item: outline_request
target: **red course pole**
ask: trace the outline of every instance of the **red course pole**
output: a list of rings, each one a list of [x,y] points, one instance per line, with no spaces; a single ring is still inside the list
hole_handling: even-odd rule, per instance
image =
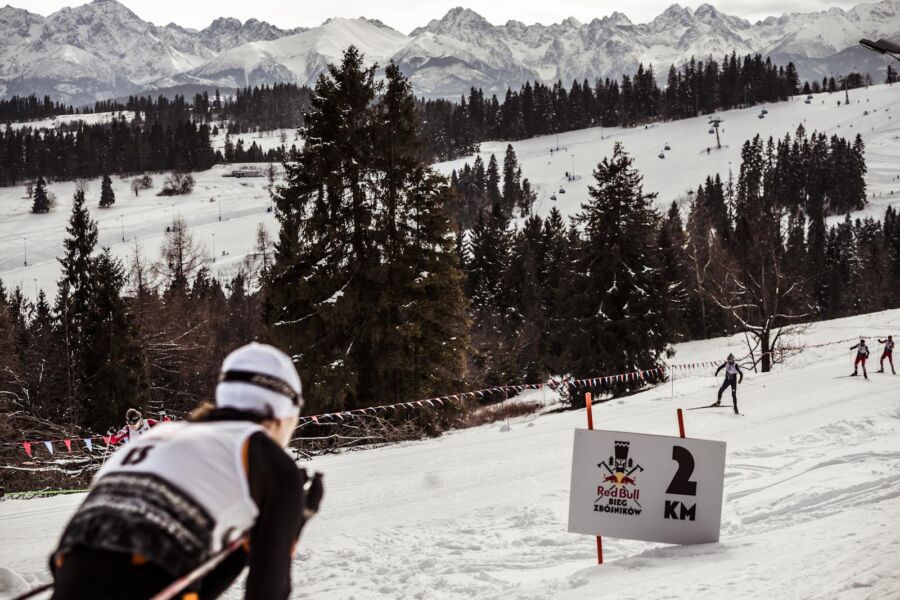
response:
[[[592,402],[592,397],[590,392],[585,393],[585,399],[587,415],[588,429],[593,431]],[[596,536],[596,540],[598,560],[598,564],[603,564],[602,540],[601,536]]]
[[[677,408],[677,414],[679,429],[680,437],[685,439],[685,434],[683,418],[683,413],[681,408]]]

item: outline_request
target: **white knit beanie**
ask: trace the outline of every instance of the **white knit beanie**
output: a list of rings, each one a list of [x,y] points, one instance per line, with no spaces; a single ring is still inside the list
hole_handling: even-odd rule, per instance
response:
[[[298,416],[303,406],[302,389],[300,378],[289,356],[275,347],[254,342],[237,349],[228,355],[223,362],[219,382],[216,389],[216,406],[220,408],[229,408],[272,416],[277,419]]]

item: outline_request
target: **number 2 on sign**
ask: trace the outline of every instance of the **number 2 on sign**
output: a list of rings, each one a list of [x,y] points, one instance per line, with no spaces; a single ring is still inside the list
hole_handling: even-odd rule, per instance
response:
[[[697,483],[691,480],[695,464],[693,456],[686,448],[679,446],[673,446],[672,459],[678,463],[678,468],[665,493],[688,496],[696,496]],[[664,518],[683,521],[687,520],[694,521],[696,517],[696,504],[689,506],[681,502],[666,499],[664,510]]]
[[[696,496],[696,482],[690,480],[695,464],[693,456],[686,448],[679,446],[673,446],[672,459],[678,463],[678,468],[671,482],[665,493],[679,495]]]

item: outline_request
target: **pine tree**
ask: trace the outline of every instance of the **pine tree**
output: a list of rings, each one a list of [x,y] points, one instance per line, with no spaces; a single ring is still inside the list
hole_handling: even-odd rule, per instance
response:
[[[686,318],[689,311],[690,300],[686,286],[689,279],[687,269],[687,258],[685,252],[685,233],[678,203],[673,201],[667,214],[661,224],[657,237],[657,243],[660,253],[660,263],[661,275],[666,283],[669,303],[667,305],[668,312],[667,319],[674,339],[685,339],[689,333]]]
[[[109,249],[105,249],[97,258],[92,269],[94,282],[88,316],[81,338],[83,342],[80,348],[80,365],[84,380],[84,386],[81,398],[81,425],[94,430],[101,430],[118,424],[127,408],[140,406],[146,392],[146,383],[143,379],[144,369],[132,316],[126,305],[122,292],[125,282],[124,268],[119,260],[111,256]]]
[[[230,163],[235,161],[235,148],[234,144],[231,139],[230,134],[231,133],[227,133],[225,138],[224,145],[224,154],[223,158],[226,163]]]
[[[518,164],[516,155],[512,145],[508,144],[505,153],[503,171],[503,206],[508,215],[512,215],[515,208],[521,206],[521,172],[518,168]]]
[[[486,174],[485,186],[487,206],[493,207],[495,205],[503,206],[502,201],[502,197],[500,187],[500,179],[499,168],[496,156],[492,154],[487,167]]]
[[[67,231],[68,236],[64,241],[64,256],[59,259],[63,277],[58,281],[55,308],[56,317],[59,324],[59,336],[63,343],[67,376],[68,405],[66,412],[74,422],[79,422],[79,413],[83,374],[78,356],[85,343],[85,329],[89,323],[95,280],[95,261],[94,252],[98,235],[97,227],[85,205],[84,188],[78,187],[73,196],[73,207]]]
[[[91,218],[88,210],[85,206],[85,195],[83,189],[77,189],[73,196],[73,207],[67,230],[68,237],[64,241],[64,256],[59,259],[62,271],[62,277],[58,283],[58,290],[56,302],[56,310],[58,317],[75,329],[74,335],[80,330],[86,321],[92,293],[93,283],[94,252],[98,237],[97,224]]]
[[[32,408],[35,414],[49,421],[60,424],[71,423],[73,415],[66,414],[67,404],[59,400],[67,395],[65,344],[62,340],[44,291],[40,290],[34,308],[29,326],[29,343],[23,363],[25,378],[27,382]]]
[[[504,287],[509,290],[513,306],[506,326],[507,334],[512,340],[512,346],[515,350],[515,379],[532,381],[542,379],[547,369],[544,361],[545,343],[544,337],[546,329],[544,320],[543,287],[540,279],[544,269],[541,263],[543,254],[542,223],[540,217],[534,216],[526,220],[522,230],[515,236],[510,253],[509,267],[505,274]]]
[[[509,267],[511,243],[508,227],[508,221],[500,204],[495,204],[489,215],[480,214],[468,237],[466,296],[472,301],[473,341],[477,354],[474,366],[481,377],[488,383],[498,383],[509,379],[507,370],[512,366],[511,347],[503,335],[510,306],[510,291],[504,288],[505,275]]]
[[[796,68],[793,62],[789,62],[785,70],[785,82],[787,95],[792,96],[797,94],[799,90],[799,76],[796,70]],[[805,93],[809,93],[807,90]]]
[[[537,193],[532,188],[529,179],[525,178],[522,181],[519,203],[520,215],[524,217],[531,213],[532,206],[537,199]],[[522,176],[519,171],[519,176]]]
[[[469,324],[466,312],[467,303],[463,293],[463,275],[453,251],[450,223],[445,210],[449,192],[445,179],[421,164],[418,173],[413,175],[413,187],[409,190],[408,203],[410,234],[398,262],[408,267],[408,280],[404,283],[401,296],[397,300],[402,318],[399,324],[403,352],[391,366],[396,381],[405,380],[400,392],[413,397],[444,394],[460,387],[465,382],[469,344]]]
[[[453,276],[452,230],[442,205],[449,200],[445,181],[422,162],[419,125],[409,84],[395,65],[387,66],[385,88],[375,82],[375,68],[364,68],[361,53],[353,46],[345,52],[340,66],[332,65],[318,80],[302,133],[307,141],[294,163],[286,164],[286,183],[275,195],[276,217],[281,225],[271,272],[266,278],[264,312],[268,337],[293,355],[303,355],[298,364],[303,380],[312,382],[305,392],[311,410],[341,409],[441,389],[462,377],[465,336],[437,340],[443,331],[465,332],[462,296],[452,290],[459,286],[459,275]],[[439,330],[429,325],[438,313],[447,320]],[[440,299],[428,297],[421,289],[444,290]],[[446,281],[431,282],[431,273],[442,273]],[[446,344],[444,351],[435,352],[437,344]]]
[[[101,191],[99,205],[102,208],[107,208],[111,206],[115,203],[115,195],[112,187],[111,178],[107,175],[103,175],[101,186]]]
[[[573,268],[575,251],[579,248],[577,231],[573,228],[567,229],[561,214],[554,206],[544,221],[538,264],[542,270],[539,275],[543,293],[542,304],[545,308],[545,340],[544,361],[548,370],[557,373],[566,373],[571,371],[571,356],[579,351],[571,344],[571,335],[574,311],[572,304],[575,293],[576,286]]]
[[[655,241],[658,216],[652,206],[655,195],[643,193],[640,174],[633,167],[633,160],[617,142],[612,157],[601,161],[594,172],[595,185],[589,187],[589,200],[583,204],[575,220],[583,229],[585,241],[576,259],[578,283],[575,302],[579,352],[572,369],[576,376],[587,376],[598,371],[618,373],[656,367],[669,340],[665,281],[659,270],[659,257]]]
[[[43,213],[48,213],[50,209],[50,203],[46,188],[46,184],[43,177],[39,175],[37,180],[34,185],[32,199],[33,197],[33,203],[31,211],[36,214]]]

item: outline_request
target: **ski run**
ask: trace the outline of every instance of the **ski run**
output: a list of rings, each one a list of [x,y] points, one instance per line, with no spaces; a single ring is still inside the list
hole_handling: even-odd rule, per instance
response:
[[[458,432],[436,439],[316,458],[304,467],[325,473],[327,489],[321,511],[304,531],[293,569],[295,599],[607,598],[628,599],[692,598],[889,600],[900,595],[900,376],[875,373],[880,350],[874,338],[900,330],[900,309],[813,324],[791,343],[808,348],[767,375],[747,371],[738,392],[743,418],[727,410],[685,411],[686,436],[728,442],[720,543],[678,546],[605,538],[605,564],[597,567],[594,539],[566,532],[573,432],[585,425],[585,411],[551,412]],[[47,560],[65,523],[85,496],[77,495],[0,502],[0,599],[48,581]],[[676,375],[674,382],[593,407],[596,428],[677,436],[676,410],[713,403],[719,382],[711,367]],[[674,362],[720,361],[730,352],[745,354],[740,336],[679,344]],[[854,356],[850,342],[827,344],[863,336],[870,342],[869,380],[848,377]],[[548,389],[527,392],[551,408],[556,399]],[[242,598],[240,584],[227,597]]]

